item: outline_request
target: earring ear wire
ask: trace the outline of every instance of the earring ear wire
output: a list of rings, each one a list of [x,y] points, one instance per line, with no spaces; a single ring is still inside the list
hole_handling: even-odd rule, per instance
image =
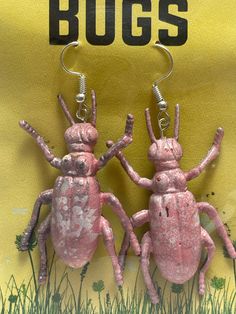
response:
[[[167,54],[169,61],[170,65],[168,71],[160,78],[155,81],[152,86],[153,93],[156,99],[157,105],[159,109],[158,118],[158,125],[160,130],[161,136],[162,138],[164,133],[164,132],[169,126],[170,122],[170,118],[168,112],[167,114],[168,103],[167,103],[162,95],[160,90],[158,86],[160,82],[161,82],[169,77],[173,71],[173,59],[171,54],[169,50],[163,45],[159,42],[155,42],[154,46],[162,50]]]
[[[79,108],[77,112],[76,113],[76,117],[83,122],[86,122],[90,115],[90,110],[88,106],[86,104],[86,75],[81,72],[73,71],[67,68],[64,62],[64,57],[67,50],[71,47],[77,47],[81,45],[78,41],[74,41],[68,44],[62,49],[60,57],[60,62],[63,69],[63,70],[69,74],[79,77],[79,92],[75,97],[76,102],[79,104]]]

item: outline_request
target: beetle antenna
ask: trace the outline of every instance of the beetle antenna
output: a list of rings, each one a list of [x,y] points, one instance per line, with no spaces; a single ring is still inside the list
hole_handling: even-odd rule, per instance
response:
[[[92,114],[91,123],[95,128],[96,126],[96,107],[97,109],[96,95],[94,90],[91,91],[92,103],[92,111],[91,116]]]
[[[62,95],[59,94],[58,97],[59,104],[60,104],[65,115],[67,119],[70,123],[71,125],[75,124],[75,122],[70,113],[68,107],[65,102],[62,96]]]
[[[150,115],[149,108],[146,108],[145,110],[145,114],[146,122],[148,133],[152,143],[154,143],[156,140],[152,127]]]
[[[179,110],[179,104],[176,104],[175,109],[175,114],[174,129],[174,137],[178,142],[179,136],[179,131],[180,119],[179,115],[180,117]]]

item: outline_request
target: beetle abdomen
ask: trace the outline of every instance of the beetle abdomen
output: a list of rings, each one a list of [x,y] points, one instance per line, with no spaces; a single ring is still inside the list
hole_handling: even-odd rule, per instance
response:
[[[100,213],[99,185],[97,181],[94,177],[70,177],[66,176],[57,178],[53,192],[52,209],[51,230],[53,245],[58,256],[68,265],[75,268],[78,268],[90,261],[97,246],[98,238],[100,231],[100,221],[101,211]]]
[[[188,191],[185,192],[173,193],[162,195],[152,195],[150,201],[150,225],[153,248],[153,252],[156,263],[162,274],[165,278],[172,282],[178,283],[182,283],[188,280],[193,276],[197,269],[199,264],[201,253],[201,233],[199,217],[194,196]]]

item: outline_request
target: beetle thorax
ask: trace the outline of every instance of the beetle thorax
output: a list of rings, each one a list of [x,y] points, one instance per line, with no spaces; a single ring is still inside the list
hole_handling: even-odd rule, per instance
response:
[[[186,179],[184,174],[182,170],[178,168],[174,168],[176,169],[171,169],[163,171],[157,172],[154,176],[152,182],[152,189],[154,193],[159,194],[175,193],[180,192],[184,192],[187,190]]]
[[[61,165],[61,169],[64,175],[66,176],[81,177],[94,176],[96,173],[96,165],[97,163],[95,157],[92,153],[82,152],[78,153],[71,153],[63,157]]]
[[[157,140],[151,145],[149,149],[148,156],[149,160],[153,162],[156,169],[156,171],[162,171],[166,170],[179,168],[179,160],[181,159],[182,155],[182,149],[180,145],[175,138],[162,138],[158,140]]]
[[[88,123],[76,123],[71,126],[71,127],[67,129],[64,135],[68,148],[69,152],[93,152],[93,149],[97,141],[98,135],[98,133],[96,129],[92,124]]]

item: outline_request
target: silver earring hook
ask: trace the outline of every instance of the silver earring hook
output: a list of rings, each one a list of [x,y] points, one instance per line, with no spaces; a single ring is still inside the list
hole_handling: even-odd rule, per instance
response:
[[[74,41],[68,44],[62,49],[60,57],[60,62],[63,69],[63,70],[69,74],[73,75],[78,76],[80,80],[79,87],[79,92],[75,97],[76,102],[79,104],[79,109],[76,113],[77,118],[83,122],[86,122],[89,117],[90,113],[90,110],[86,104],[86,78],[85,74],[81,73],[82,72],[73,71],[67,68],[64,62],[64,59],[65,53],[69,47],[76,47],[80,46],[78,41]]]
[[[65,72],[69,73],[67,74],[75,75],[80,77],[84,75],[83,74],[79,72],[73,71],[67,68],[64,62],[64,59],[65,53],[69,47],[77,47],[79,46],[79,42],[78,41],[74,41],[70,43],[65,46],[62,50],[60,56],[60,61],[61,65]]]
[[[154,45],[156,47],[161,49],[165,52],[168,57],[170,63],[168,71],[160,78],[156,80],[153,84],[153,85],[157,85],[162,81],[166,79],[172,74],[173,70],[173,64],[174,66],[173,58],[170,52],[167,47],[164,46],[164,45],[157,41]]]
[[[168,113],[167,112],[168,105],[166,101],[164,99],[162,95],[158,86],[159,83],[164,80],[168,78],[171,74],[173,70],[173,59],[171,54],[169,50],[163,45],[159,42],[155,42],[154,46],[161,49],[167,54],[170,64],[168,71],[160,78],[155,81],[152,86],[152,89],[157,102],[157,106],[159,107],[158,120],[158,125],[160,130],[161,136],[162,138],[164,132],[169,126],[170,122],[170,118]]]

